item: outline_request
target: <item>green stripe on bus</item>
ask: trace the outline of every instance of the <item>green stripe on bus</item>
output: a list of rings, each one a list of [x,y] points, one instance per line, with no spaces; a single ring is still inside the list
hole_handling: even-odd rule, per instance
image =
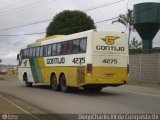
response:
[[[33,78],[35,82],[35,83],[39,83],[43,82],[43,79],[42,74],[38,60],[38,58],[29,58],[29,61],[30,65]],[[28,48],[36,46],[34,45],[36,44],[31,44],[27,46]]]
[[[37,77],[40,83],[44,82],[43,81],[42,73],[41,70],[40,65],[37,57],[36,59],[35,57],[34,62],[35,60],[35,65]]]
[[[35,65],[35,61],[34,58],[30,58],[29,60],[32,73],[32,75],[34,79],[35,83],[39,83],[38,77],[37,74]]]

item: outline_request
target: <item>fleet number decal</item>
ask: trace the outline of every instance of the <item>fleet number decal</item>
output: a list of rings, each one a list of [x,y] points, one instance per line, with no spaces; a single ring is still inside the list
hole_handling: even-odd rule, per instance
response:
[[[105,59],[101,62],[109,64],[117,64],[118,62],[118,60],[116,59]]]
[[[80,65],[85,63],[85,57],[80,57],[82,58],[75,58],[71,61],[75,64],[80,64]]]

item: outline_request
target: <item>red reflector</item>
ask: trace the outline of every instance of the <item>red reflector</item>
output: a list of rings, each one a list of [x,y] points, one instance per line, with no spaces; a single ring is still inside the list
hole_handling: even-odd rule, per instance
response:
[[[92,64],[87,64],[87,74],[92,74]]]
[[[129,63],[127,66],[127,74],[129,74]]]

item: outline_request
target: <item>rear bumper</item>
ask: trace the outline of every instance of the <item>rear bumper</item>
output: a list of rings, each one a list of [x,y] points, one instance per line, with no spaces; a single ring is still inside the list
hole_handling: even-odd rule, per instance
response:
[[[110,86],[116,86],[123,85],[128,83],[128,77],[124,78],[100,78],[88,77],[85,82],[85,85],[95,85]]]

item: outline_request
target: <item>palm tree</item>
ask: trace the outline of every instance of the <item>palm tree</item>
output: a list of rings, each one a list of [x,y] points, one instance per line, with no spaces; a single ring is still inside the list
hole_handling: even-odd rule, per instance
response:
[[[135,30],[133,26],[133,11],[129,9],[128,10],[127,14],[123,15],[125,14],[120,14],[118,19],[114,21],[112,21],[112,24],[116,22],[118,22],[126,26],[126,28],[130,29],[129,30],[128,41],[128,45],[129,43],[131,33],[132,29],[134,31]]]

